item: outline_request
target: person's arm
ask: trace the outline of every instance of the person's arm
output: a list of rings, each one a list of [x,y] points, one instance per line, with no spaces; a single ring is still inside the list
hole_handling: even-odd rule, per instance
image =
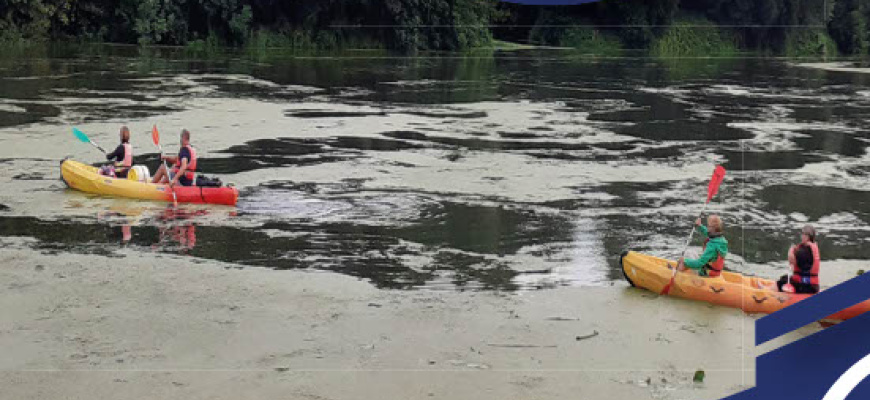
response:
[[[115,161],[119,162],[123,160],[125,155],[124,145],[119,145],[114,151],[106,155],[107,160],[111,161]]]
[[[176,156],[169,155],[165,155],[161,157],[161,158],[169,163],[173,164],[177,162],[178,157]]]
[[[701,237],[707,237],[708,235],[708,230],[705,225],[697,224],[696,229],[701,235],[704,235]]]
[[[788,260],[790,265],[792,266],[796,265],[796,261],[795,254],[794,254],[796,246],[794,245],[790,247],[788,254]]]
[[[188,165],[188,159],[186,158],[182,158],[180,167],[177,173],[173,177],[171,183],[170,181],[170,186],[172,186],[176,185],[179,178],[181,176],[186,172]]]
[[[708,246],[698,259],[688,259],[688,258],[684,260],[684,265],[690,269],[699,270],[712,261],[717,257],[717,250],[712,246]]]

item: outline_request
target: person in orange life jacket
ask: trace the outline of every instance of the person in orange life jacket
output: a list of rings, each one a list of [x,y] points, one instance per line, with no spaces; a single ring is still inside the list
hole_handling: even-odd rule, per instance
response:
[[[810,225],[805,225],[801,232],[801,243],[794,245],[790,248],[788,257],[790,266],[793,270],[790,282],[793,288],[795,293],[808,294],[814,294],[819,292],[819,283],[820,255],[816,239],[816,230]],[[788,275],[783,275],[777,283],[779,290],[783,292],[783,287],[788,280]]]
[[[193,186],[195,181],[195,174],[197,162],[196,150],[190,144],[190,134],[189,130],[183,129],[181,133],[181,148],[177,156],[162,156],[163,160],[173,163],[169,175],[162,164],[154,175],[153,183],[168,183],[171,187],[179,183],[184,186]]]
[[[126,178],[129,170],[132,166],[133,160],[132,147],[130,143],[130,132],[127,126],[122,126],[120,129],[120,138],[121,142],[117,148],[112,152],[106,155],[107,160],[114,161],[114,173],[116,177],[122,178]]]
[[[684,271],[689,270],[696,271],[699,276],[711,277],[715,277],[719,276],[724,268],[724,259],[728,252],[728,244],[722,233],[722,222],[720,217],[716,215],[710,215],[707,220],[707,227],[703,226],[700,218],[696,220],[695,224],[697,230],[707,238],[704,244],[704,250],[700,257],[696,259],[688,259],[680,258],[678,264],[678,271]]]

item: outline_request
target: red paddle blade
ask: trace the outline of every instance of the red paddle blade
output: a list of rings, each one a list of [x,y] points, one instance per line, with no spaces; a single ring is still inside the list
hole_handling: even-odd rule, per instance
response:
[[[152,129],[152,139],[155,145],[159,145],[159,133],[157,128],[155,124]]]
[[[722,166],[717,166],[715,169],[712,177],[708,187],[708,193],[707,202],[710,202],[718,190],[720,185],[724,179],[726,171]]]

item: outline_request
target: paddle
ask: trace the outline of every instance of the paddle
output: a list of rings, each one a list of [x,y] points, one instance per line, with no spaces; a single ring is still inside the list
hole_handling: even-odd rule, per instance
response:
[[[782,292],[791,293],[795,293],[795,289],[791,282],[791,278],[793,270],[792,267],[792,262],[796,263],[797,261],[793,259],[793,255],[794,247],[790,248],[788,253],[789,255],[789,268],[787,276],[786,283],[782,285],[781,290]]]
[[[98,149],[103,153],[106,154],[106,151],[92,140],[83,132],[77,128],[73,127],[72,130],[75,137],[82,142],[90,144],[94,146]]]
[[[171,182],[172,178],[168,167],[164,158],[163,160],[162,158],[164,154],[161,146],[159,142],[159,133],[155,123],[152,129],[152,138],[154,143],[160,151],[162,160],[166,174],[168,180]],[[169,186],[173,196],[174,206],[178,206],[177,196],[172,185],[167,185]]]
[[[708,185],[708,195],[703,208],[698,218],[702,217],[709,203],[717,192],[720,185],[724,178],[726,171],[722,166],[717,166],[714,171],[713,175]],[[678,269],[676,266],[673,271],[672,276],[668,284],[662,289],[661,294],[663,295],[667,295],[673,286]],[[684,257],[695,231],[695,226],[693,225],[681,255]]]

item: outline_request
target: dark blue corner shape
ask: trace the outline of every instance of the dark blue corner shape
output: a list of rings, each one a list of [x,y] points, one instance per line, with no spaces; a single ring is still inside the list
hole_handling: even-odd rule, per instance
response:
[[[806,325],[822,319],[870,298],[870,272],[857,277],[819,293],[813,296],[760,319],[756,323],[756,346]]]
[[[726,398],[725,400],[790,399],[806,399],[821,400],[838,378],[853,365],[870,353],[870,313],[867,313],[780,348],[757,358],[756,367],[756,387]],[[870,399],[870,386],[862,384],[856,387],[848,396],[848,400]],[[811,298],[801,302],[809,302]]]
[[[865,313],[758,357],[756,365],[756,387],[729,397],[724,400],[777,399],[822,399],[834,383],[850,368],[870,353],[870,313]],[[864,274],[756,321],[756,341],[757,345],[829,316],[870,298],[870,274]],[[847,400],[870,399],[870,385],[861,383],[848,395]]]
[[[574,5],[602,1],[600,0],[502,0],[503,2],[507,2],[520,4],[531,5]]]

